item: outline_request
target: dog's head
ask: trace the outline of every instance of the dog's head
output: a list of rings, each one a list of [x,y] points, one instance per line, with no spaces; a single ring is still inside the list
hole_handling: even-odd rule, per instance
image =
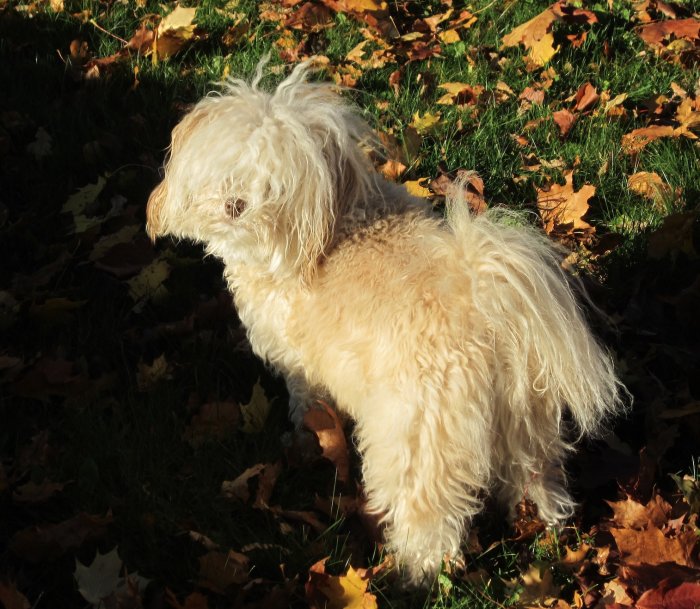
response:
[[[375,176],[359,143],[369,135],[369,129],[327,84],[306,82],[306,76],[311,66],[306,62],[301,64],[271,94],[259,88],[263,64],[259,65],[252,83],[239,80],[228,80],[222,93],[210,95],[199,102],[174,129],[163,181],[151,194],[147,210],[147,230],[152,239],[168,234],[205,243],[208,251],[228,261],[265,263],[272,272],[294,274],[306,279],[311,275],[332,238],[336,220],[375,190]]]

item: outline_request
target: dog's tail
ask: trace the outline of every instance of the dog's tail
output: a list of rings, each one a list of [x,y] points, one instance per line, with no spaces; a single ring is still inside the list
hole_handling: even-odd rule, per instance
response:
[[[608,416],[623,409],[622,395],[626,390],[616,376],[611,356],[595,339],[578,304],[574,287],[560,265],[561,257],[556,247],[535,229],[521,224],[515,214],[499,210],[490,210],[478,216],[471,215],[462,195],[465,177],[447,200],[447,220],[464,250],[464,255],[474,272],[472,300],[492,341],[498,370],[497,380],[510,400],[509,409],[516,417],[520,413],[526,426],[546,413],[531,413],[531,408],[547,408],[547,415],[560,419],[568,408],[580,434],[594,434]]]

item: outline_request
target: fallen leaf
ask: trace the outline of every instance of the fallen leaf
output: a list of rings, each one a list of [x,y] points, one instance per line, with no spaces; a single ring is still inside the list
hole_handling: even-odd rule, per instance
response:
[[[614,538],[623,562],[630,565],[651,564],[658,564],[666,562],[670,562],[685,566],[696,566],[692,557],[693,549],[697,541],[697,537],[693,531],[688,530],[675,537],[666,537],[661,530],[651,524],[648,528],[640,530],[634,529],[624,529],[612,528],[610,531]]]
[[[357,571],[350,566],[345,575],[335,576],[328,574],[325,569],[326,557],[313,565],[309,570],[309,578],[305,585],[306,599],[312,609],[377,609],[378,606],[376,596],[367,591],[369,580],[363,579]]]
[[[487,204],[484,195],[484,184],[482,179],[474,172],[463,169],[459,169],[454,174],[454,178],[449,174],[442,174],[437,178],[429,183],[429,187],[436,195],[443,196],[450,196],[458,199],[463,198],[472,212],[478,215],[487,209]],[[461,192],[455,192],[458,181],[463,186]]]
[[[639,609],[696,609],[700,604],[700,583],[683,582],[679,585],[674,585],[672,580],[666,580],[660,581],[658,586],[651,590],[644,592],[636,602],[635,606]]]
[[[473,86],[465,83],[457,82],[448,82],[439,85],[439,88],[444,89],[448,92],[436,101],[438,104],[447,105],[455,105],[459,107],[471,106],[477,103],[484,90],[482,86],[477,85]]]
[[[654,495],[646,505],[640,504],[629,496],[625,500],[616,502],[606,501],[613,511],[613,520],[616,525],[623,528],[628,528],[641,529],[650,524],[660,529],[668,520],[668,517],[671,511],[671,506],[658,495]]]
[[[435,113],[426,112],[422,117],[419,113],[415,113],[412,121],[409,126],[414,128],[421,135],[432,132],[435,128],[441,124],[441,115],[439,112]]]
[[[261,386],[259,381],[254,385],[250,401],[246,404],[241,405],[240,409],[243,420],[242,431],[245,433],[259,433],[263,431],[270,409],[271,404]]]
[[[11,582],[7,583],[0,582],[0,604],[6,609],[30,609],[31,605],[28,600],[17,588],[15,584]]]
[[[567,109],[563,109],[558,111],[553,112],[552,116],[559,129],[562,138],[566,137],[576,121],[577,117]]]
[[[130,296],[136,301],[146,299],[157,300],[168,293],[163,284],[170,274],[170,266],[167,261],[161,258],[157,258],[141,270],[138,275],[127,281]]]
[[[266,464],[257,464],[248,468],[232,481],[223,481],[221,487],[221,492],[224,497],[228,499],[237,499],[244,503],[248,503],[250,499],[250,494],[249,481],[258,476],[265,468]]]
[[[417,180],[407,181],[402,183],[410,194],[417,197],[426,198],[430,198],[433,194],[429,188],[424,185],[429,178],[421,178]]]
[[[672,256],[682,253],[692,259],[696,259],[700,253],[695,248],[695,227],[699,216],[694,212],[672,214],[663,219],[662,226],[650,234],[648,238],[648,256],[652,259],[662,259],[668,256]]]
[[[111,606],[113,600],[114,606],[132,606],[119,601],[132,597],[134,592],[139,593],[146,587],[150,580],[141,577],[135,572],[130,572],[125,576],[121,576],[123,564],[116,547],[106,554],[102,554],[98,551],[94,560],[89,566],[83,564],[76,560],[76,566],[73,575],[80,593],[83,598],[96,608]]]
[[[156,30],[154,47],[158,59],[165,59],[172,56],[178,52],[194,37],[195,27],[194,23],[196,8],[187,8],[177,5],[174,10],[161,20]]]
[[[693,133],[683,126],[675,128],[669,125],[652,125],[652,126],[636,129],[622,137],[622,150],[627,154],[637,154],[647,145],[654,140],[665,137],[678,137],[683,136],[692,139],[698,139]]]
[[[66,484],[52,482],[45,480],[40,483],[35,482],[31,480],[16,489],[12,495],[13,501],[20,504],[36,505],[45,502],[57,493],[62,491]]]
[[[227,553],[212,551],[199,558],[199,574],[198,585],[219,594],[225,594],[232,587],[241,585],[247,582],[250,568],[250,559],[245,555],[231,550]]]
[[[406,171],[407,167],[399,161],[394,159],[390,159],[378,168],[381,174],[390,181],[398,182],[401,175]]]
[[[676,39],[685,39],[692,42],[697,41],[700,37],[700,20],[693,18],[685,19],[674,19],[658,21],[642,26],[638,31],[640,37],[649,45],[656,48],[665,47],[664,42],[672,36]]]
[[[315,434],[322,450],[323,457],[329,460],[336,468],[338,480],[344,483],[349,480],[349,456],[347,443],[341,422],[335,410],[323,401],[319,401],[308,409],[304,415],[304,427]]]
[[[174,593],[170,589],[166,587],[165,592],[165,598],[167,601],[168,605],[174,609],[209,609],[208,600],[206,596],[199,592],[192,592],[184,599],[183,603],[180,603]]]
[[[526,87],[521,93],[518,98],[520,100],[528,101],[534,104],[543,104],[545,95],[544,91],[540,89],[540,90],[533,89],[532,87]]]
[[[573,170],[564,171],[565,185],[553,184],[546,188],[537,188],[537,207],[544,224],[544,228],[547,234],[558,233],[570,234],[575,231],[591,234],[596,230],[582,217],[589,211],[589,201],[596,191],[595,185],[586,184],[575,192],[573,185]]]
[[[11,551],[25,560],[36,563],[53,560],[61,556],[67,551],[76,549],[89,540],[94,540],[102,537],[113,520],[111,512],[104,516],[96,516],[82,512],[72,518],[58,524],[39,525],[20,530],[13,535],[8,546]]]
[[[666,203],[670,203],[679,198],[681,192],[675,191],[655,172],[638,172],[628,177],[628,187],[630,191],[643,197],[651,201],[662,210]]]
[[[575,104],[573,110],[580,112],[585,112],[589,110],[597,103],[600,98],[595,87],[594,87],[589,83],[585,83],[579,87],[574,97]]]
[[[169,365],[165,357],[165,353],[154,359],[151,364],[147,364],[141,361],[138,365],[136,377],[139,391],[146,391],[162,380],[170,378],[169,369]]]
[[[238,423],[241,415],[239,405],[231,401],[217,401],[204,403],[200,408],[198,413],[193,416],[191,422],[184,431],[183,438],[191,445],[195,447],[199,446],[205,442],[213,440],[221,440],[230,436],[238,427]]]
[[[551,32],[552,24],[557,20],[557,16],[550,6],[535,17],[515,28],[501,39],[504,47],[512,47],[521,44],[529,51],[529,57],[538,65],[544,66],[557,52],[553,44],[554,40]]]

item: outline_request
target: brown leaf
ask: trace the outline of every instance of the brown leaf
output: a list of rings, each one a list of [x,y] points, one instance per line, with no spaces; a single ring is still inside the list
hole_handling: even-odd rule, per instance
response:
[[[606,501],[613,511],[613,520],[618,527],[640,529],[650,525],[660,528],[667,523],[669,515],[671,511],[671,507],[660,495],[655,495],[646,505],[642,505],[628,496],[625,500],[617,502]]]
[[[518,541],[528,541],[533,539],[540,533],[546,530],[546,524],[539,518],[537,506],[525,496],[515,507],[516,515],[514,523],[515,535],[511,540]]]
[[[659,208],[663,208],[666,203],[671,203],[675,199],[680,197],[680,191],[674,189],[668,184],[655,172],[638,172],[628,177],[628,186],[629,190],[651,201]]]
[[[697,538],[693,531],[688,530],[675,537],[666,537],[661,530],[654,525],[650,525],[647,529],[640,530],[632,529],[620,529],[614,528],[610,531],[614,538],[624,563],[630,565],[639,565],[645,563],[653,565],[668,562],[676,563],[685,566],[695,566],[692,558],[692,554]]]
[[[653,125],[648,127],[636,129],[622,137],[622,150],[627,154],[635,154],[639,152],[649,143],[659,138],[668,137],[677,137],[684,136],[694,140],[696,137],[684,127],[675,128],[669,125]]]
[[[271,496],[272,496],[277,479],[282,471],[282,465],[280,461],[275,463],[265,465],[259,477],[258,483],[258,487],[253,507],[259,509],[265,509],[269,508]]]
[[[700,583],[685,582],[674,587],[672,580],[662,580],[656,588],[646,591],[642,595],[637,601],[635,606],[639,609],[696,609],[700,604]]]
[[[534,104],[543,104],[544,102],[545,92],[542,90],[537,90],[530,87],[526,87],[522,92],[518,98],[519,99],[528,101]]]
[[[316,4],[311,2],[307,2],[303,4],[287,18],[284,25],[291,28],[303,30],[307,32],[317,32],[333,25],[333,17],[329,8],[321,4]]]
[[[341,422],[336,412],[328,404],[319,400],[314,406],[308,409],[304,416],[304,426],[316,435],[324,457],[333,463],[337,471],[338,480],[344,483],[349,480],[349,456],[347,443]]]
[[[568,110],[564,109],[553,112],[552,116],[559,129],[562,138],[566,137],[573,126],[577,118],[576,116]]]
[[[600,98],[595,88],[590,83],[586,83],[580,87],[574,97],[575,102],[574,111],[584,112],[591,109],[596,104]]]
[[[700,253],[695,249],[695,227],[698,220],[698,214],[694,212],[671,214],[664,219],[661,227],[649,235],[648,242],[648,256],[652,259],[659,259],[683,253],[691,259],[696,259]]]
[[[395,159],[390,159],[381,165],[378,169],[381,174],[389,180],[397,182],[406,170],[408,168],[402,163]]]
[[[659,48],[665,46],[664,42],[672,36],[676,39],[685,39],[693,42],[700,39],[700,20],[692,18],[678,20],[674,19],[654,22],[643,26],[638,30],[640,36],[645,42],[651,46]]]
[[[245,503],[249,502],[250,496],[250,490],[248,485],[249,481],[260,474],[266,467],[264,464],[257,464],[248,468],[236,478],[231,481],[223,481],[221,487],[221,492],[224,497],[228,499],[237,499]]]
[[[227,553],[212,551],[199,558],[199,576],[198,585],[219,594],[225,594],[230,588],[246,583],[248,579],[250,559],[245,555],[231,550]]]
[[[193,592],[186,597],[183,603],[180,603],[174,593],[170,589],[166,587],[165,592],[165,598],[168,604],[174,609],[208,609],[208,600],[206,596],[199,592]]]
[[[544,224],[544,228],[547,234],[558,233],[570,234],[575,231],[592,234],[596,229],[582,218],[589,210],[589,200],[595,193],[595,186],[586,183],[579,191],[574,191],[573,182],[573,170],[564,172],[565,185],[552,184],[547,188],[537,188],[537,207]]]
[[[436,195],[443,196],[463,197],[472,212],[478,215],[487,209],[487,204],[484,195],[484,185],[483,181],[475,172],[471,172],[464,169],[460,169],[455,172],[454,178],[449,174],[442,174],[437,178],[430,182],[429,187]],[[463,181],[464,187],[461,193],[455,192],[456,184],[459,178],[467,181]]]
[[[29,609],[31,605],[26,597],[19,591],[14,583],[6,583],[0,582],[0,604],[6,609]]]
[[[56,483],[45,480],[40,483],[30,481],[19,487],[12,494],[13,501],[20,504],[27,504],[34,505],[46,502],[50,498],[57,493],[63,490],[65,484],[61,483]]]
[[[16,532],[11,539],[9,545],[10,550],[25,560],[34,563],[53,560],[61,556],[67,551],[79,548],[84,542],[102,537],[113,520],[111,512],[103,517],[82,512],[72,518],[58,524],[53,524],[34,526]]]
[[[552,25],[558,18],[550,6],[535,17],[515,28],[501,39],[504,47],[510,47],[522,44],[529,52],[529,57],[538,65],[544,65],[557,52],[553,45],[554,40],[551,33]]]

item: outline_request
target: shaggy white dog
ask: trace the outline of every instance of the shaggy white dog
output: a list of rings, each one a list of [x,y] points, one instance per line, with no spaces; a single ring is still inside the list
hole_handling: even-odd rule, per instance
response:
[[[575,505],[566,489],[562,461],[572,448],[571,430],[561,419],[567,409],[579,435],[597,430],[605,416],[620,409],[620,386],[609,357],[592,336],[551,244],[533,229],[516,225],[494,211],[473,218],[458,193],[447,199],[447,219],[436,217],[429,205],[373,171],[362,146],[369,139],[369,128],[328,84],[306,82],[309,62],[300,65],[271,93],[260,88],[262,64],[251,83],[230,79],[223,93],[203,98],[174,130],[164,178],[148,201],[148,232],[152,238],[168,234],[201,242],[225,263],[225,276],[254,351],[285,375],[291,398],[291,416],[298,425],[317,390],[332,396],[338,407],[355,419],[357,445],[362,456],[364,485],[370,508],[384,517],[386,542],[411,582],[429,582],[445,557],[456,557],[470,520],[481,508],[485,493],[492,492],[510,509],[526,495],[537,504],[542,519],[554,523],[569,517]]]

